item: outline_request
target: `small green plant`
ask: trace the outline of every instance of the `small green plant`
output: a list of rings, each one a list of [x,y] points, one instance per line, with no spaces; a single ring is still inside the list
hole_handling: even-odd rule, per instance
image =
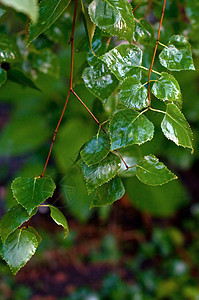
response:
[[[43,203],[53,195],[56,186],[51,177],[45,175],[53,146],[71,94],[80,102],[98,125],[98,129],[95,135],[83,144],[75,163],[79,165],[83,174],[90,200],[90,207],[106,206],[121,198],[126,193],[121,177],[134,173],[139,181],[147,185],[158,186],[178,178],[152,153],[145,156],[135,155],[133,164],[129,164],[132,160],[131,154],[127,158],[123,153],[128,146],[137,145],[138,149],[142,144],[152,141],[154,134],[154,124],[149,120],[151,116],[159,114],[163,116],[161,123],[161,129],[165,137],[177,145],[193,150],[193,135],[190,127],[181,111],[182,105],[182,97],[180,87],[172,72],[186,70],[195,70],[190,45],[185,37],[181,35],[174,35],[169,38],[167,46],[160,42],[161,31],[166,4],[166,0],[163,1],[158,32],[156,41],[154,41],[153,27],[143,18],[137,19],[133,16],[138,6],[133,6],[126,0],[95,0],[91,1],[83,0],[79,4],[85,20],[87,36],[90,47],[87,56],[87,63],[82,72],[82,79],[87,89],[96,97],[101,100],[102,105],[111,111],[108,120],[101,122],[88,107],[76,91],[73,75],[74,57],[74,39],[75,27],[77,12],[80,16],[78,4],[76,0],[74,8],[70,39],[71,55],[70,78],[69,87],[64,107],[54,132],[48,155],[42,173],[36,177],[17,177],[11,185],[13,196],[17,203],[2,218],[0,224],[1,241],[0,246],[0,254],[15,275],[25,265],[35,252],[41,239],[35,229],[25,224],[37,213],[39,207],[43,205],[48,206],[53,220],[64,228],[66,238],[69,231],[68,225],[64,216],[56,207]],[[20,65],[27,60],[27,51],[30,51],[29,59],[35,69],[44,69],[51,73],[56,72],[56,68],[51,70],[49,66],[55,59],[55,55],[47,49],[43,49],[39,55],[35,48],[36,38],[45,33],[49,38],[53,38],[53,25],[57,19],[61,17],[70,4],[69,0],[52,1],[48,0],[42,0],[37,6],[37,1],[29,0],[22,6],[20,1],[8,1],[4,0],[0,15],[5,13],[7,5],[31,18],[29,30],[25,32],[28,48],[20,51],[14,39],[5,34],[0,35],[0,57],[2,65],[0,72],[0,86],[6,82],[6,78],[34,89],[38,89],[33,80],[24,73]],[[149,68],[145,64],[143,59],[149,43],[153,43],[152,59]],[[158,46],[163,47],[158,57],[162,69],[161,73],[154,68],[154,64]],[[14,64],[18,63],[17,67],[6,71],[5,63]],[[112,36],[117,36],[117,46],[110,43]],[[46,58],[46,64],[42,64],[42,57]]]

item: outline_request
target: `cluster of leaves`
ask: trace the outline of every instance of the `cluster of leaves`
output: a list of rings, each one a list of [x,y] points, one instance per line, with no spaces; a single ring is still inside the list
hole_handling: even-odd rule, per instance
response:
[[[182,100],[179,84],[171,73],[172,71],[195,70],[194,66],[190,46],[185,37],[174,34],[159,55],[159,62],[168,72],[152,70],[156,77],[148,82],[144,76],[148,70],[143,61],[144,54],[142,49],[150,43],[154,44],[153,30],[150,24],[144,19],[136,20],[132,12],[132,7],[126,0],[114,1],[93,0],[92,2],[82,1],[81,6],[85,19],[90,47],[82,73],[82,79],[87,89],[100,100],[105,110],[109,111],[109,118],[105,126],[100,124],[97,134],[85,143],[86,137],[78,142],[79,151],[78,163],[81,167],[91,201],[90,207],[101,206],[113,203],[124,195],[125,191],[121,178],[135,175],[142,182],[148,185],[161,185],[177,178],[153,153],[145,156],[139,154],[139,148],[134,148],[152,140],[154,133],[154,126],[147,116],[162,113],[164,117],[161,123],[161,128],[164,135],[176,144],[193,150],[192,139],[192,132],[181,110]],[[33,89],[40,90],[32,79],[40,72],[57,77],[59,70],[56,56],[47,46],[43,49],[35,39],[44,33],[48,40],[62,44],[64,32],[64,24],[72,24],[71,17],[66,17],[63,13],[71,2],[67,0],[56,2],[48,0],[42,0],[37,8],[36,1],[26,1],[26,5],[21,5],[21,1],[2,1],[5,6],[1,11],[1,17],[5,14],[7,5],[26,15],[32,18],[27,39],[28,50],[24,41],[25,36],[19,36],[15,39],[5,34],[1,34],[0,41],[0,55],[2,66],[0,70],[0,85],[4,85],[7,79]],[[0,245],[0,254],[10,266],[14,274],[26,263],[35,252],[40,239],[32,228],[23,226],[37,211],[38,207],[54,193],[55,185],[50,177],[18,177],[12,184],[13,196],[17,203],[3,217],[0,224],[2,241]],[[32,141],[24,145],[25,151],[30,150],[48,137],[43,122],[22,117],[24,134],[20,137],[22,145],[26,136]],[[49,205],[52,218],[68,232],[68,226],[63,214],[54,207]],[[147,87],[152,84],[150,92],[159,100],[159,104],[163,109],[151,107]],[[16,149],[14,144],[7,143],[7,149],[0,152],[19,154],[21,150],[21,143]],[[116,41],[120,44],[115,47],[110,42],[111,36],[115,36],[120,40],[127,40],[128,44]],[[39,139],[29,135],[28,128],[33,125],[35,130],[40,132]],[[1,136],[2,142],[11,129],[8,126],[5,136]],[[83,42],[80,51],[84,51]],[[82,147],[79,142],[84,143]]]

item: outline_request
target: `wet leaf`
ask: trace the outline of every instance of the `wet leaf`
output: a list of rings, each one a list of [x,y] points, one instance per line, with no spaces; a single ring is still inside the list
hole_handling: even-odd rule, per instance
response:
[[[172,71],[189,70],[195,70],[192,57],[191,48],[190,44],[188,42],[185,37],[179,35],[176,35],[172,36],[169,42],[168,47],[165,47],[162,51],[159,56],[160,62],[164,67]]]
[[[91,201],[90,208],[103,206],[110,205],[117,200],[121,199],[125,192],[125,189],[121,180],[118,176],[117,176],[107,183],[104,184],[96,189],[95,194],[94,196],[93,194],[93,200]]]
[[[85,85],[89,90],[92,93],[97,97],[104,102],[108,99],[117,87],[119,83],[116,77],[111,73],[103,62],[99,61],[98,60],[95,64],[90,67],[85,68],[82,77],[84,81]]]
[[[131,108],[139,110],[148,107],[149,103],[148,97],[148,93],[147,88],[143,85],[142,85],[140,81],[135,78],[129,77],[124,80],[120,86],[120,91],[118,95],[118,108]]]
[[[23,13],[27,15],[31,18],[33,23],[36,23],[38,18],[38,11],[37,0],[1,0],[1,3],[14,9],[19,12]]]
[[[42,177],[44,178],[37,177],[33,178],[29,178],[17,177],[13,182],[11,186],[13,194],[19,204],[21,204],[27,211],[30,214],[35,207],[42,203],[47,199],[52,196],[56,186],[55,185],[51,177]]]
[[[51,214],[50,214],[52,218],[55,222],[56,223],[64,228],[65,235],[64,238],[66,238],[68,236],[69,230],[68,224],[66,219],[62,212],[57,208],[51,205],[49,205],[50,210]]]
[[[87,188],[89,193],[91,192],[99,186],[111,180],[117,173],[121,166],[121,162],[120,158],[116,155],[112,153],[110,153],[105,159],[98,164],[92,165],[88,167],[83,161],[82,164],[82,168],[84,177],[86,181]]]
[[[179,146],[179,145],[184,147],[191,148],[193,151],[193,146],[192,142],[193,138],[193,134],[189,125],[184,116],[178,108],[173,104],[168,104],[167,107],[166,113],[162,121],[161,126],[163,132],[166,137],[171,140]]]
[[[14,275],[27,263],[34,254],[38,246],[38,242],[36,236],[28,230],[24,228],[20,228],[22,229],[18,229],[9,236],[6,241],[5,246],[0,240],[0,254],[9,266],[11,270]]]
[[[13,38],[10,37],[6,35],[1,33],[0,38],[0,61],[3,62],[15,62],[20,60],[21,56],[18,48]]]
[[[161,73],[161,77],[157,79],[157,80],[153,85],[151,90],[154,95],[159,99],[166,101],[166,100],[171,101],[181,101],[182,97],[181,98],[181,93],[179,85],[176,79],[171,75],[167,73],[163,72]]]
[[[142,158],[143,157],[141,151],[138,146],[131,146],[120,150],[120,153],[125,161],[129,167],[129,168],[127,171],[125,164],[122,162],[121,168],[119,172],[121,178],[122,177],[131,177],[136,175],[136,166],[138,163]]]
[[[137,165],[136,170],[136,175],[139,180],[146,184],[151,185],[161,185],[166,183],[172,180],[177,179],[177,176],[176,176],[169,170],[167,168],[163,163],[159,162],[159,160],[153,155],[148,155],[143,158]]]
[[[32,212],[30,216],[25,209],[20,205],[19,204],[17,205],[12,207],[9,211],[4,214],[0,221],[0,233],[3,244],[4,243],[9,235],[25,222],[29,220],[37,211],[37,208],[35,208]]]
[[[87,27],[87,32],[89,40],[90,47],[92,50],[92,41],[95,33],[96,25],[91,21],[88,11],[88,6],[89,4],[87,0],[81,0],[82,7],[82,11],[84,15]]]
[[[110,150],[110,138],[108,134],[102,133],[100,134],[95,136],[87,142],[85,146],[81,152],[80,151],[81,156],[84,161],[88,166],[99,163],[102,160],[107,156]]]
[[[70,2],[70,0],[56,0],[58,1],[50,0],[41,0],[39,4],[39,21],[35,24],[31,24],[29,30],[29,34],[27,43],[28,45],[36,38],[53,24],[57,19],[63,12],[66,9]]]
[[[138,144],[139,145],[145,143],[153,138],[154,128],[153,124],[141,113],[139,113],[131,109],[127,109],[116,112],[110,122],[111,149],[112,150],[118,149],[124,147],[134,144]]]
[[[149,43],[153,40],[154,32],[153,34],[153,29],[149,23],[144,19],[140,19],[142,20],[136,20],[135,25],[135,29],[134,36],[136,41],[140,43]]]
[[[131,42],[133,38],[134,24],[134,19],[131,5],[125,0],[93,0],[89,6],[88,10],[92,21],[95,24],[101,29],[113,35],[117,35],[121,39],[127,40]]]
[[[108,67],[120,81],[121,80],[125,79],[127,76],[131,76],[136,78],[140,80],[141,78],[141,69],[137,67],[141,66],[142,60],[142,51],[138,46],[131,44],[130,45],[124,44],[120,44],[120,45],[111,50],[100,57],[100,59],[104,62],[105,62]]]
[[[6,82],[7,78],[7,73],[4,69],[0,68],[0,87]]]

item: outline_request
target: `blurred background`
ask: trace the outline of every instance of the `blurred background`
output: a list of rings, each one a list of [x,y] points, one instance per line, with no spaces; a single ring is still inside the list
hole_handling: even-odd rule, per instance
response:
[[[79,168],[74,162],[82,145],[97,132],[98,127],[82,105],[71,95],[67,109],[55,142],[52,154],[46,173],[52,177],[57,186],[54,196],[48,202],[61,209],[69,223],[70,233],[67,239],[63,239],[64,234],[50,218],[48,209],[40,209],[38,214],[31,219],[31,225],[35,227],[43,239],[36,254],[24,268],[14,277],[5,263],[0,259],[0,299],[4,300],[54,300],[58,299],[65,300],[124,300],[150,300],[154,299],[199,300],[199,208],[198,198],[199,190],[199,154],[198,150],[199,130],[199,34],[199,4],[197,0],[167,0],[160,41],[166,45],[173,34],[183,34],[191,43],[196,72],[190,71],[175,72],[174,74],[180,85],[183,97],[183,106],[182,110],[193,130],[195,152],[191,155],[190,150],[178,147],[163,136],[160,128],[161,116],[151,113],[149,118],[155,125],[155,135],[153,140],[140,147],[129,147],[121,152],[129,164],[134,165],[142,155],[153,153],[177,175],[179,179],[159,187],[146,186],[136,179],[134,169],[123,178],[126,189],[125,197],[110,206],[89,210],[90,201]],[[12,181],[18,176],[33,177],[41,174],[49,148],[51,139],[62,110],[69,86],[70,66],[70,49],[68,45],[71,32],[74,5],[73,0],[66,12],[43,34],[33,42],[30,47],[26,48],[25,40],[27,33],[27,17],[11,9],[2,14],[1,11],[4,7],[0,5],[0,32],[11,36],[19,51],[22,59],[17,62],[10,63],[4,62],[1,66],[8,73],[8,78],[0,90],[0,216],[15,204],[10,187]],[[115,97],[111,97],[105,106],[87,90],[81,77],[82,72],[87,65],[87,58],[89,47],[85,32],[83,17],[79,7],[75,35],[74,80],[74,89],[102,123],[115,111]],[[156,38],[162,9],[162,1],[142,1],[134,15],[138,19],[145,17],[151,24]],[[149,68],[155,43],[155,38],[139,41],[144,52],[143,64]],[[154,69],[164,71],[159,63],[157,54]],[[132,1],[131,3],[134,8],[140,1]],[[110,47],[119,42],[113,38]],[[157,100],[153,99],[153,104],[158,106]],[[143,77],[147,77],[147,73],[143,72]]]

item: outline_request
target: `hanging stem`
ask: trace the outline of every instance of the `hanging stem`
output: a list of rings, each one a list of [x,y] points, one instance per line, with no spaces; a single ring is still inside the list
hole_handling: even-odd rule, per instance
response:
[[[76,91],[72,90],[71,91],[74,95],[81,103],[86,109],[93,118],[103,131],[106,135],[107,133],[107,132],[103,127],[102,125],[90,110],[86,105],[81,99],[75,92]],[[127,170],[128,168],[129,170],[129,167],[118,150],[116,150],[116,151],[120,157],[124,164]]]
[[[72,30],[69,44],[71,45],[71,57],[70,76],[70,85],[65,104],[55,130],[53,136],[50,147],[45,164],[43,171],[40,177],[43,177],[45,173],[51,154],[52,150],[56,137],[57,133],[59,128],[66,109],[68,102],[70,94],[73,93],[75,97],[79,100],[89,113],[105,133],[107,134],[107,133],[98,120],[81,99],[74,91],[73,88],[73,72],[74,52],[74,35],[75,25],[77,10],[77,6],[78,0],[76,0],[75,3],[74,13],[73,20]],[[122,157],[118,150],[116,150],[121,159],[125,165],[126,169],[130,168],[128,166]]]
[[[58,130],[65,112],[68,102],[70,94],[72,90],[73,74],[73,65],[74,47],[74,33],[76,17],[77,10],[77,6],[78,0],[76,0],[75,3],[74,13],[73,20],[72,30],[69,44],[71,45],[71,57],[70,76],[70,86],[65,103],[60,118],[58,122],[55,130],[53,136],[50,147],[49,151],[45,164],[41,177],[43,177],[45,173],[49,160],[56,137],[57,133]]]
[[[159,42],[161,28],[162,24],[165,11],[166,1],[167,0],[164,0],[162,12],[161,18],[159,26],[158,34],[155,47],[152,60],[151,65],[149,70],[148,81],[149,83],[150,79],[152,70],[154,63],[157,50],[157,49]],[[149,107],[151,107],[151,100],[150,89],[150,85],[148,85],[148,91],[149,103]]]

